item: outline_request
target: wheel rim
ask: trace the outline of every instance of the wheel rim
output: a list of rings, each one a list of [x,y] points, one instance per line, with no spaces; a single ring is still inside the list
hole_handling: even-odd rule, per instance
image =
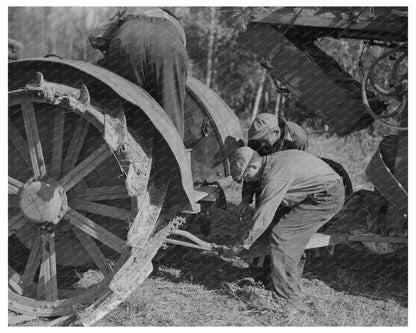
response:
[[[402,46],[396,48],[385,53],[375,60],[364,75],[361,85],[361,90],[363,105],[372,118],[380,123],[384,126],[397,130],[404,131],[409,128],[406,126],[398,126],[388,123],[385,119],[396,117],[404,111],[407,112],[407,90],[400,86],[399,68],[404,60],[407,56],[407,49]],[[397,86],[393,89],[388,90],[380,86],[375,82],[374,75],[374,70],[379,62],[395,53],[403,53],[395,63],[392,70],[392,75],[393,83]],[[382,95],[390,97],[395,97],[400,101],[400,105],[393,111],[385,114],[376,114],[372,109],[369,103],[367,95],[367,87],[368,81],[376,92]],[[407,78],[407,73],[405,75]]]
[[[36,96],[24,90],[9,92],[9,308],[22,313],[50,316],[64,315],[73,312],[75,304],[91,301],[102,294],[115,272],[128,257],[127,236],[129,228],[137,213],[138,196],[130,197],[120,176],[121,167],[114,153],[103,139],[105,116],[95,108],[82,113],[77,105],[68,109],[41,94]],[[90,272],[95,272],[93,277],[86,286],[83,279]],[[79,95],[79,91],[66,87],[74,97]]]

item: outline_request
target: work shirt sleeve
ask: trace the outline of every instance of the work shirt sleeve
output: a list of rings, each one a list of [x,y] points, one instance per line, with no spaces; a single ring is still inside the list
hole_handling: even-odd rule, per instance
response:
[[[243,242],[242,247],[248,250],[253,243],[257,240],[270,225],[279,206],[286,194],[290,186],[289,182],[281,180],[276,180],[272,179],[263,184],[263,188],[260,197],[259,207],[255,210],[253,218],[253,225],[247,236]]]

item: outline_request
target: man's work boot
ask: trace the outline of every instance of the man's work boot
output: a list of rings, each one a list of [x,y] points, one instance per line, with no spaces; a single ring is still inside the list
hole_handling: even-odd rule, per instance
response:
[[[272,297],[271,293],[266,293],[262,295],[257,294],[253,293],[250,297],[248,301],[248,308],[251,309],[257,309],[261,311],[267,310],[276,311],[284,311],[285,303],[284,299],[278,300],[277,300],[273,297]]]
[[[297,317],[299,313],[301,304],[301,300],[299,299],[296,299],[292,300],[288,300],[286,306],[286,314],[288,319],[288,323],[291,324]]]

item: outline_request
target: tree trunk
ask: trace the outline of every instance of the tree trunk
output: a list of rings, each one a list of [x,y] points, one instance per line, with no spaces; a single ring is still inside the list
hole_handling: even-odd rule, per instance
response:
[[[283,92],[282,91],[281,96],[279,108],[279,115],[283,118],[285,113],[286,97],[285,93]]]
[[[48,7],[44,7],[44,38],[46,45],[48,54],[55,54],[56,52],[55,42],[54,35],[52,26],[51,21],[52,23],[51,16],[52,8]]]
[[[68,59],[72,59],[74,56],[74,50],[73,52],[74,48],[74,39],[72,37],[68,37],[68,56],[67,54]]]
[[[213,54],[215,37],[216,23],[216,7],[211,7],[210,10],[210,18],[211,18],[210,22],[208,46],[207,62],[206,83],[206,84],[209,88],[211,85],[213,69]]]
[[[280,109],[280,105],[282,97],[282,93],[281,92],[277,92],[275,107],[274,114],[278,117],[281,110]]]
[[[274,111],[274,115],[279,116],[283,111],[282,102],[284,102],[283,100],[284,94],[281,90],[283,87],[280,82],[276,79],[269,77],[272,84],[273,83],[275,87],[276,85],[276,90],[277,90],[276,94],[276,98]]]
[[[285,92],[284,97],[285,95],[284,105],[283,109],[286,114],[288,110],[289,111],[290,111],[289,98],[289,92]]]
[[[265,80],[266,76],[266,70],[263,70],[262,72],[262,76],[261,76],[257,92],[253,108],[252,119],[253,122],[254,120],[257,115],[260,103],[264,85]]]

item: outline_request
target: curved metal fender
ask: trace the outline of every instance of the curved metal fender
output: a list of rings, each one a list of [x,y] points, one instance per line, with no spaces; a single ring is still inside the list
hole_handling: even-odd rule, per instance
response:
[[[204,109],[206,115],[208,115],[214,126],[214,130],[218,138],[221,145],[221,149],[224,153],[223,160],[225,172],[225,176],[229,176],[230,174],[228,159],[229,154],[235,149],[241,146],[244,146],[243,136],[238,118],[230,108],[214,91],[197,79],[193,77],[188,77],[186,90],[187,89],[188,94],[192,95]]]
[[[138,86],[106,69],[83,61],[67,60],[63,60],[52,58],[31,58],[22,60],[14,61],[9,63],[9,88],[21,88],[19,87],[11,87],[10,84],[14,77],[25,71],[40,71],[45,67],[51,70],[58,71],[62,77],[63,83],[68,83],[71,75],[77,71],[87,75],[92,79],[98,81],[112,90],[117,95],[124,100],[129,102],[143,111],[166,141],[176,160],[180,169],[182,185],[192,210],[197,210],[193,197],[193,186],[192,173],[189,161],[184,144],[173,123],[169,117],[157,102],[156,103],[150,95]]]
[[[380,149],[381,143],[380,145],[370,162],[366,169],[366,173],[369,178],[379,192],[405,216],[407,216],[408,212],[408,194],[406,190],[403,185],[399,182],[393,173],[390,169],[386,164]]]

